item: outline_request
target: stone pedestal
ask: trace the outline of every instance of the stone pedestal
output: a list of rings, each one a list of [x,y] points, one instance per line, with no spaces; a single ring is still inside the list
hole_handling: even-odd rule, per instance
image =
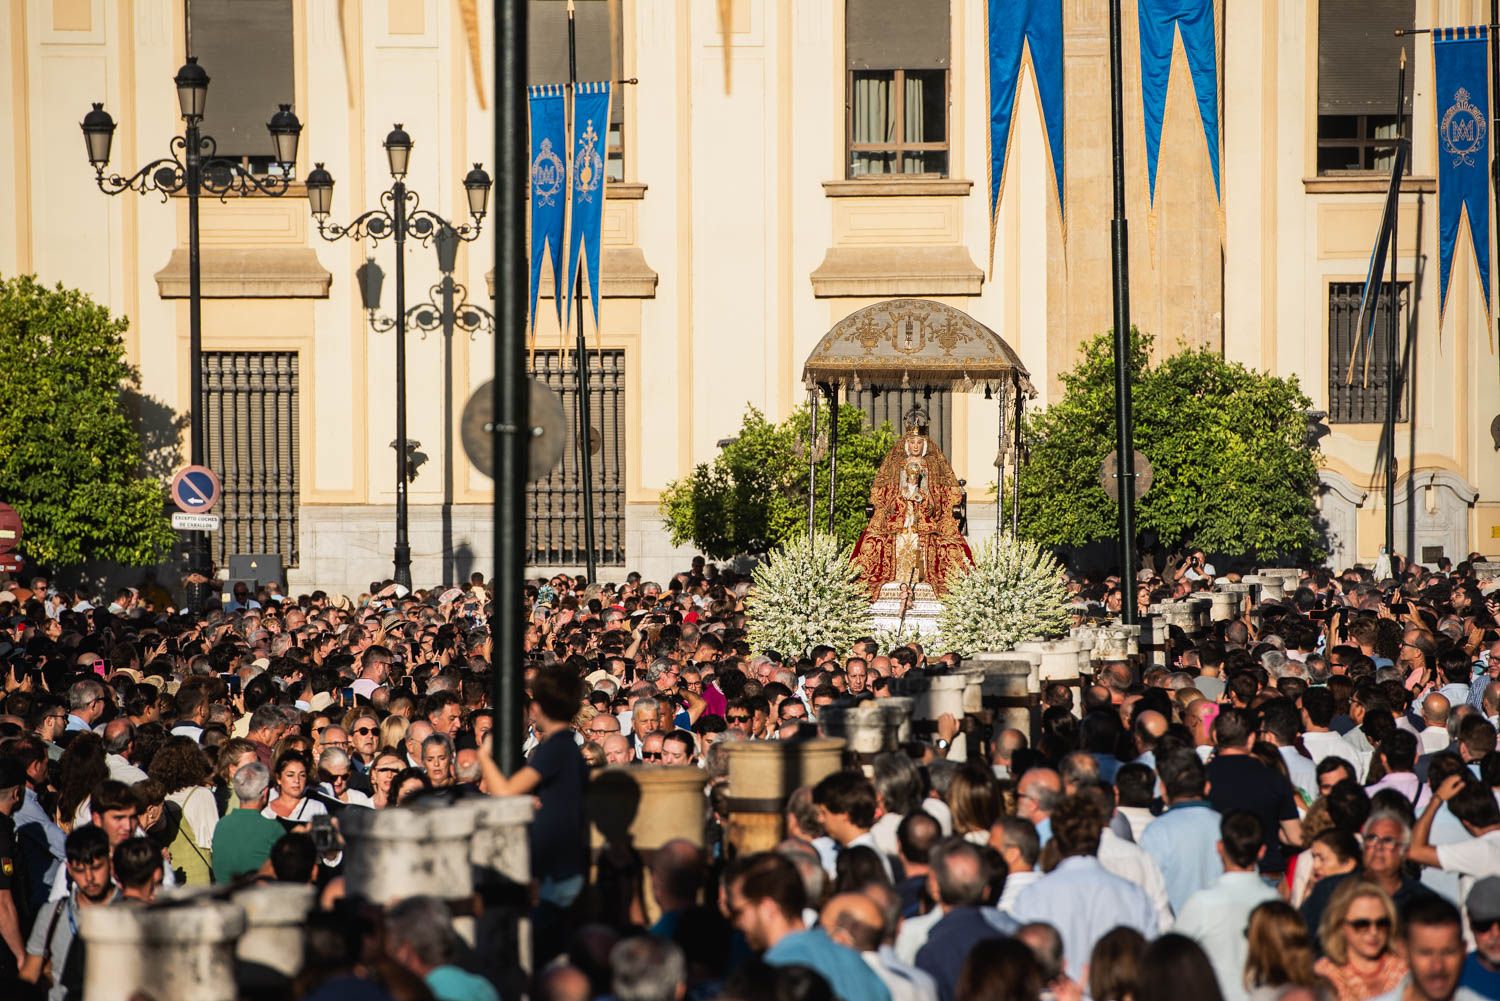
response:
[[[304,947],[304,927],[307,914],[316,904],[316,890],[313,886],[282,883],[270,883],[248,887],[233,894],[232,901],[245,911],[246,927],[235,948],[238,984],[244,993],[263,993],[279,985],[289,987],[289,982],[301,971]]]
[[[859,702],[837,703],[820,708],[817,721],[820,733],[827,737],[842,739],[849,754],[862,761],[877,754],[896,750],[900,744],[900,727],[904,724],[910,729],[910,712],[916,701],[910,698],[903,698],[901,708],[906,710],[907,718],[903,721],[888,703],[891,699],[869,699]]]
[[[1271,576],[1259,574],[1259,601],[1264,602],[1281,602],[1285,600],[1287,592],[1285,578],[1280,576]]]
[[[647,857],[668,841],[683,838],[701,847],[706,846],[705,828],[707,776],[703,770],[693,766],[658,766],[630,767],[616,766],[595,772],[586,792],[585,809],[590,829],[591,848],[599,849],[607,845],[628,845]]]
[[[787,797],[798,788],[813,785],[842,768],[845,743],[842,739],[824,737],[806,740],[735,742],[724,745],[728,758],[728,813],[725,835],[736,855],[772,850],[785,835],[785,812]]]
[[[1100,627],[1097,637],[1092,659],[1105,662],[1112,661],[1135,661],[1139,657],[1142,629],[1141,625],[1127,625],[1119,623],[1111,623]]]
[[[529,796],[471,798],[459,802],[459,806],[472,812],[474,820],[474,830],[469,842],[469,859],[476,872],[476,879],[496,878],[513,884],[526,885],[530,882],[530,861],[527,829],[534,816],[533,799]]]
[[[1028,640],[1016,644],[1016,651],[1039,653],[1038,676],[1041,685],[1055,681],[1076,687],[1081,684],[1081,676],[1089,662],[1089,653],[1080,641],[1072,639],[1060,640]]]
[[[1151,612],[1141,617],[1139,625],[1140,632],[1138,646],[1143,670],[1152,667],[1165,667],[1168,661],[1169,623],[1159,612],[1160,606],[1152,606]]]
[[[1209,596],[1211,604],[1210,613],[1210,618],[1212,622],[1227,621],[1237,618],[1243,597],[1239,592],[1223,591],[1216,591]]]
[[[1040,694],[1040,655],[1034,652],[1013,651],[1009,652],[982,652],[971,657],[965,665],[978,668],[983,674],[982,704],[989,716],[992,729],[1016,729],[1028,736],[1028,740],[1034,743],[1039,722]]]
[[[246,911],[239,906],[227,902],[195,901],[143,906],[90,907],[81,910],[79,932],[87,946],[83,996],[90,1001],[128,1001],[139,992],[157,1001],[233,1001],[238,995],[234,970],[235,941],[246,928]]]
[[[382,906],[417,894],[436,895],[448,901],[460,913],[472,912],[473,884],[470,862],[470,841],[475,829],[475,812],[468,806],[435,805],[428,807],[400,807],[377,810],[345,810],[340,817],[340,829],[346,843],[344,875],[348,894],[364,896]]]

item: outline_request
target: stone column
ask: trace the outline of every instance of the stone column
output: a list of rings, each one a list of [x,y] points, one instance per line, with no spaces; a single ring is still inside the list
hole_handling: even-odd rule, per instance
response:
[[[982,689],[983,705],[990,717],[992,730],[1015,729],[1027,735],[1030,742],[1034,743],[1039,722],[1041,654],[1033,652],[1014,651],[1001,653],[977,653],[967,662],[985,673]]]
[[[888,704],[893,699],[869,699],[859,702],[836,703],[820,709],[817,722],[820,733],[827,737],[838,738],[844,741],[846,749],[856,762],[865,763],[874,755],[898,749],[900,741],[900,727],[904,724],[910,733],[910,717],[916,700],[908,696],[900,699],[907,718],[901,719]]]
[[[704,770],[693,766],[654,766],[637,767],[615,766],[595,772],[586,792],[586,814],[590,826],[591,844],[596,850],[609,845],[628,845],[647,856],[670,840],[683,838],[701,847],[706,846],[705,828],[706,812],[705,788],[709,779]]]
[[[81,910],[79,933],[87,945],[83,995],[89,1001],[128,1001],[139,992],[159,1001],[233,1001],[238,995],[234,970],[235,941],[246,928],[246,910],[234,904],[207,900],[139,906],[88,907]]]
[[[474,888],[470,858],[470,841],[476,825],[474,810],[466,805],[426,805],[375,810],[349,809],[340,815],[340,830],[346,842],[344,876],[348,894],[361,895],[382,906],[415,895],[434,895],[447,901],[455,914],[455,930],[471,944],[474,940]]]
[[[307,914],[315,905],[317,892],[314,886],[283,883],[267,883],[248,887],[233,894],[232,901],[245,910],[246,928],[235,949],[240,987],[248,992],[263,991],[280,985],[285,986],[301,971],[304,946],[304,927]]]
[[[1210,618],[1213,622],[1232,620],[1238,616],[1240,604],[1243,600],[1240,593],[1228,591],[1216,591],[1209,595],[1211,603]]]
[[[1285,577],[1260,575],[1260,602],[1283,602],[1286,596]]]
[[[1082,674],[1089,666],[1089,653],[1077,639],[1061,640],[1027,640],[1016,644],[1016,652],[1036,653],[1040,656],[1038,667],[1038,679],[1040,688],[1053,681],[1077,688],[1082,688]],[[1074,701],[1076,714],[1081,712],[1081,694]]]
[[[770,741],[737,741],[723,745],[728,756],[728,814],[724,835],[737,855],[772,850],[785,836],[785,812],[787,799],[797,788],[814,785],[843,766],[844,739],[821,737],[804,740]]]

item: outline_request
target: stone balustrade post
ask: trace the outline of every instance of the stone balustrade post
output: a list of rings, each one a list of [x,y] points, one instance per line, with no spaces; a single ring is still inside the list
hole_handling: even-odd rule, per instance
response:
[[[238,996],[235,972],[235,943],[246,929],[246,910],[233,903],[184,897],[151,905],[86,907],[79,912],[79,934],[87,947],[82,996],[90,1001],[128,1001],[139,993],[160,1001],[234,1001]]]

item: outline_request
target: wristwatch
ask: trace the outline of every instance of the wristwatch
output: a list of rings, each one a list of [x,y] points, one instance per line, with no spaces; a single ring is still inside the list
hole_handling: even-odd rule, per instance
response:
[[[935,747],[940,750],[945,750],[949,748],[950,743],[947,739],[939,738],[935,742]]]

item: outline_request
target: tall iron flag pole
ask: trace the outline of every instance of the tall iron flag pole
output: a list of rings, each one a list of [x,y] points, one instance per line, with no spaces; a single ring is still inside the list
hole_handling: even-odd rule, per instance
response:
[[[526,101],[527,61],[527,0],[495,0],[495,161],[498,173],[494,223],[496,322],[493,392],[494,504],[494,589],[491,661],[496,715],[493,748],[496,764],[504,774],[511,775],[522,765],[522,744],[525,736],[521,686],[525,615],[523,588],[525,568],[524,541],[524,505],[530,434],[526,339],[528,272],[526,237],[529,166],[528,118]]]
[[[1128,254],[1128,226],[1126,215],[1124,168],[1121,0],[1110,0],[1111,99],[1114,216],[1111,223],[1114,346],[1118,473],[1118,521],[1123,623],[1133,625],[1137,620],[1135,522],[1133,426],[1130,374],[1130,328]]]
[[[583,510],[586,572],[590,583],[595,582],[597,566],[596,558],[592,461],[592,434],[590,410],[589,357],[584,328],[583,271],[581,266],[575,276],[576,328],[575,356],[577,365],[578,406],[578,442]],[[571,125],[576,114],[577,79],[576,60],[576,32],[574,0],[567,1],[569,88],[568,116]],[[576,252],[570,249],[570,256],[576,256]],[[570,158],[577,151],[570,150]]]
[[[1406,140],[1403,127],[1406,56],[1403,42],[1398,66],[1396,111],[1397,137],[1394,155],[1397,167],[1396,175],[1392,183],[1395,197],[1391,219],[1389,242],[1390,270],[1386,346],[1386,411],[1383,431],[1385,458],[1385,550],[1388,555],[1395,556],[1395,502],[1397,471],[1395,447],[1395,433],[1401,390],[1398,368],[1398,324],[1399,302],[1398,277],[1398,249],[1399,193],[1403,146]]]

